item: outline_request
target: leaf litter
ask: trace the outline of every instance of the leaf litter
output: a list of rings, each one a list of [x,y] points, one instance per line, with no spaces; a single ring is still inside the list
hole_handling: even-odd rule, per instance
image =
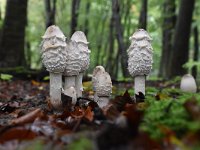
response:
[[[91,90],[83,94],[87,97],[78,98],[76,105],[72,106],[68,101],[69,97],[63,97],[63,98],[67,104],[62,113],[54,112],[48,102],[48,84],[32,80],[31,82],[27,81],[18,80],[14,81],[4,81],[0,82],[0,149],[32,149],[29,147],[40,149],[107,149],[145,149],[149,150],[154,149],[190,149],[189,146],[194,147],[199,147],[200,128],[192,126],[195,130],[192,131],[188,130],[180,137],[175,130],[171,129],[167,124],[158,122],[156,125],[158,130],[162,133],[163,136],[159,138],[153,138],[148,130],[145,130],[140,126],[145,124],[145,118],[147,111],[153,103],[151,101],[152,98],[156,104],[166,100],[161,100],[164,99],[178,97],[180,93],[169,92],[169,94],[161,91],[155,93],[154,96],[148,96],[148,93],[145,101],[138,101],[135,104],[128,91],[125,91],[123,95],[117,96],[110,101],[109,105],[102,109],[97,106],[99,105],[90,99]],[[197,99],[193,97],[181,104],[187,115],[190,120],[199,123],[200,107],[198,104],[198,97]],[[175,106],[174,102],[170,102],[170,108],[168,104],[163,110],[169,109],[167,113],[171,113]],[[192,139],[193,142],[188,142]]]

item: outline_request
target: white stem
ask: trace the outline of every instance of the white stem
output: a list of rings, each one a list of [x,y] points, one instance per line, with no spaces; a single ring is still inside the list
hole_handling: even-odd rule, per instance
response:
[[[61,95],[62,81],[62,74],[58,73],[51,73],[50,71],[50,101],[52,105],[55,109],[61,109],[62,107]]]
[[[100,108],[102,108],[106,106],[107,104],[108,106],[109,101],[109,97],[99,97],[97,102]]]
[[[76,83],[76,87],[77,97],[82,97],[83,86],[82,83],[83,76],[83,72],[80,72],[80,74],[76,76],[76,81],[75,81]]]
[[[65,76],[64,90],[64,91],[69,88],[72,87],[76,88],[75,87],[75,76]]]
[[[97,93],[98,92],[94,91],[94,101],[97,102],[99,98],[97,95]]]
[[[135,76],[134,82],[135,94],[137,94],[138,96],[139,92],[142,92],[145,96],[145,84],[146,76],[144,75],[142,76]]]

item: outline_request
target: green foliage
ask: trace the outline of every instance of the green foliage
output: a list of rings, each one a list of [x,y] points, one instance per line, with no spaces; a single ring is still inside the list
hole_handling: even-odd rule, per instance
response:
[[[94,149],[93,145],[91,141],[92,140],[90,140],[86,138],[83,138],[83,137],[69,144],[67,148],[70,150],[90,150]]]
[[[45,76],[43,79],[45,81],[47,81],[51,78],[49,76]]]
[[[181,136],[189,131],[194,131],[194,132],[200,129],[199,123],[200,123],[199,121],[192,121],[190,116],[183,105],[186,101],[189,101],[195,98],[196,98],[199,104],[200,104],[200,98],[199,94],[184,93],[177,89],[167,89],[157,95],[158,98],[159,95],[160,99],[160,100],[153,96],[148,95],[146,98],[146,102],[148,106],[148,107],[145,111],[145,113],[143,121],[141,125],[141,129],[144,131],[148,132],[152,137],[158,139],[163,138],[164,134],[162,130],[163,127],[166,127],[170,129],[175,132],[177,136]]]
[[[0,74],[0,79],[2,80],[9,81],[14,77],[12,75],[6,74]]]

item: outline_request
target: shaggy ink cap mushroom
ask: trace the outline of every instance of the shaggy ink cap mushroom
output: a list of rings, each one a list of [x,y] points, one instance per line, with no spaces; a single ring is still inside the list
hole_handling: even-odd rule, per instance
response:
[[[43,37],[42,35],[43,40],[41,44],[42,54],[42,62],[43,64],[50,73],[50,101],[53,107],[58,110],[62,109],[61,93],[62,85],[62,74],[65,69],[66,65],[67,54],[65,50],[66,45],[65,38],[65,37],[61,30],[57,26],[53,25],[48,27],[44,35]]]
[[[182,78],[181,80],[180,89],[185,92],[187,92],[196,93],[197,91],[197,87],[194,77],[190,74],[185,74]]]
[[[151,45],[152,38],[149,35],[144,29],[138,29],[130,38],[131,44],[127,51],[128,55],[128,69],[131,76],[135,78],[134,79],[135,94],[139,94],[139,92],[142,92],[145,96],[145,84],[146,76],[151,72],[153,60],[153,49]]]

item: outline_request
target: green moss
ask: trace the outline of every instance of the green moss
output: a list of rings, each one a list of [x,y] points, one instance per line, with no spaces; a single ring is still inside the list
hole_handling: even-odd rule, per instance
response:
[[[164,98],[158,101],[154,96],[150,95],[149,94],[146,98],[145,104],[146,102],[148,107],[145,111],[145,113],[143,121],[140,127],[141,129],[142,130],[148,132],[151,136],[152,137],[156,139],[159,139],[163,137],[163,132],[162,132],[160,127],[166,127],[170,129],[175,132],[177,136],[180,136],[184,134],[189,131],[196,131],[200,129],[199,125],[199,121],[193,121],[185,109],[183,105],[186,101],[190,100],[195,97],[200,105],[200,98],[199,94],[184,93],[177,89],[166,89],[160,93],[158,94],[165,94]],[[152,91],[154,92],[153,88]]]

